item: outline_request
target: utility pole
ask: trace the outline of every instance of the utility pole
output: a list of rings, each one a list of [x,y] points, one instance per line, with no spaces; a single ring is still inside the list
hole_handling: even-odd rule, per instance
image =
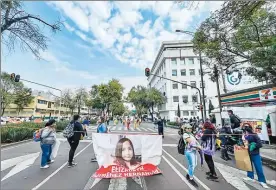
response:
[[[214,75],[217,88],[218,97],[219,105],[220,112],[222,112],[221,98],[220,95],[219,80],[218,81],[219,77],[219,73],[218,69],[216,65],[214,65]]]
[[[199,50],[199,54],[200,68],[201,81],[202,87],[202,94],[203,98],[202,96],[203,104],[203,109],[204,117],[206,120],[206,111],[205,96],[205,92],[204,88],[205,88],[203,76],[202,60],[201,54],[201,50]]]

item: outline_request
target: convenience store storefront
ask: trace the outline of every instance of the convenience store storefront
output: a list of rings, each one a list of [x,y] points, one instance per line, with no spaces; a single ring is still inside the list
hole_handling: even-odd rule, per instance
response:
[[[252,123],[259,123],[256,125],[262,125],[262,132],[265,139],[269,136],[273,136],[276,137],[276,84],[268,84],[270,85],[265,85],[252,88],[246,89],[224,94],[221,95],[221,103],[222,107],[233,110],[235,114],[237,114],[241,119],[245,121],[249,121]],[[270,124],[268,125],[267,118],[269,118]]]

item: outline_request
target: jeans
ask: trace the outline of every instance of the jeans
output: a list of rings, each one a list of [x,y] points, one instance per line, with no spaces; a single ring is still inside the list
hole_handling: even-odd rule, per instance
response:
[[[207,164],[210,171],[211,175],[216,176],[215,168],[213,160],[211,155],[204,154],[205,161]]]
[[[196,151],[194,150],[192,151],[185,151],[185,155],[188,161],[188,173],[190,177],[190,179],[193,178],[195,168],[197,164],[197,158]]]
[[[68,139],[69,144],[71,148],[69,152],[69,158],[68,162],[71,164],[73,161],[74,155],[77,148],[79,144],[79,141],[75,141],[70,139]]]
[[[252,166],[252,169],[253,171],[249,171],[247,172],[247,176],[252,179],[254,179],[254,174],[253,165],[254,165],[258,178],[258,181],[261,182],[266,183],[266,181],[263,170],[262,166],[262,162],[260,154],[256,154],[258,155],[250,155],[251,162]]]
[[[46,163],[49,162],[51,159],[50,158],[52,151],[52,144],[41,144],[42,153],[41,158],[41,166],[43,167],[48,164]]]

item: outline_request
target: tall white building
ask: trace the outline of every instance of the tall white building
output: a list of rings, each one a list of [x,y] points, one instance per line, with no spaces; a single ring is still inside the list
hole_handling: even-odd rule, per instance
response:
[[[193,45],[191,42],[183,41],[168,41],[162,43],[152,68],[151,69],[151,73],[154,74],[178,81],[181,81],[190,85],[195,86],[201,89],[201,82],[200,71],[199,56],[193,53]],[[151,75],[148,79],[148,83],[149,87],[154,87],[161,92],[165,94],[167,100],[166,103],[158,107],[158,110],[162,118],[164,117],[169,120],[174,121],[177,115],[178,105],[179,104],[181,112],[181,117],[186,118],[197,116],[201,117],[201,112],[197,108],[200,102],[199,95],[197,90],[193,88],[157,77]],[[204,84],[206,92],[208,89],[208,85]],[[216,89],[215,84],[212,88]]]

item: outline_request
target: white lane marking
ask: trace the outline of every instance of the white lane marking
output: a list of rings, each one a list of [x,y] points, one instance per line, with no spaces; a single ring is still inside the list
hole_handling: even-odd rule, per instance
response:
[[[141,131],[141,129],[139,128],[136,129],[139,131]]]
[[[55,175],[69,163],[67,162],[66,161],[63,165],[56,170],[50,175],[37,185],[33,188],[32,189],[32,190],[36,190],[46,183],[49,179]],[[85,150],[92,144],[92,142],[90,143],[86,146],[73,157],[75,158],[79,155]]]
[[[134,129],[132,128],[129,129],[132,131],[134,131]]]
[[[14,146],[7,148],[1,148],[1,151],[4,151],[12,149],[18,147],[28,144],[32,143],[33,141],[25,143],[15,146]]]
[[[140,128],[144,131],[146,131],[148,130],[144,128]]]
[[[95,178],[95,181],[94,179],[93,183],[89,189],[91,189],[101,180],[103,179],[101,178]],[[84,190],[86,190],[85,188]]]
[[[124,127],[119,127],[118,130],[122,130],[123,128]]]
[[[125,128],[123,129],[126,131],[129,129]]]
[[[177,147],[177,144],[163,144],[164,147]]]
[[[12,159],[7,160],[9,163],[9,160],[14,160],[14,161],[13,165],[17,165],[6,175],[5,175],[3,179],[0,180],[3,181],[27,168],[31,166],[35,161],[40,154],[40,152],[36,152],[38,153],[30,154],[23,157],[23,159],[24,160],[18,163],[18,160],[18,158],[21,158],[19,157],[15,158],[16,159],[17,159],[17,160]],[[28,158],[26,158],[26,156],[30,157]],[[19,162],[22,158],[22,156],[21,159],[19,159]],[[2,167],[2,163],[1,162],[1,167]],[[5,162],[4,160],[3,162]],[[2,168],[1,169],[2,172]]]
[[[117,127],[114,126],[112,127],[111,127],[108,129],[112,130]]]
[[[164,152],[177,164],[184,170],[188,173],[188,170],[180,163],[171,155],[166,151],[163,149],[163,153]],[[212,190],[210,188],[201,181],[194,175],[194,179],[206,190]]]
[[[156,130],[150,128],[146,128],[149,130],[153,132],[156,132]]]
[[[196,188],[192,185],[190,183],[186,178],[186,177],[183,176],[173,165],[165,156],[162,156],[162,157],[167,163],[174,171],[187,185],[191,190],[196,190]]]

